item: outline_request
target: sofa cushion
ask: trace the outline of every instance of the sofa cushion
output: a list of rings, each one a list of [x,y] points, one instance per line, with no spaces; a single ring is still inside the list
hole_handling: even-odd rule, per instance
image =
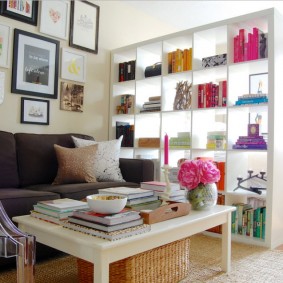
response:
[[[73,148],[75,147],[71,136],[74,136],[85,139],[93,140],[93,137],[85,135],[73,134],[41,134],[19,133],[14,134],[16,142],[17,152],[19,170],[20,186],[27,186],[37,184],[51,184],[55,178],[57,173],[58,167],[57,159],[54,148],[54,143],[64,147]]]
[[[94,159],[97,149],[97,145],[92,145],[80,148],[66,148],[55,144],[54,147],[56,153],[58,164],[58,170],[57,175],[53,183],[54,185],[58,184],[73,183],[96,182],[95,172],[94,167]]]
[[[33,205],[42,200],[59,199],[60,195],[56,193],[45,191],[37,191],[25,189],[9,188],[4,188],[0,190],[0,200],[4,206],[5,210],[10,218],[17,216],[30,214],[30,210],[33,210]]]
[[[80,200],[84,199],[86,196],[98,193],[98,189],[113,187],[119,187],[123,186],[130,187],[139,187],[139,184],[131,182],[97,182],[95,183],[85,183],[71,184],[53,185],[45,184],[30,186],[26,189],[40,191],[49,191],[53,193],[59,194],[61,198],[69,198],[73,199]]]
[[[119,139],[115,140],[99,142],[93,141],[88,141],[76,137],[72,137],[76,147],[84,147],[91,144],[97,144],[98,148],[95,157],[95,171],[96,177],[98,181],[119,181],[117,182],[125,181],[122,176],[121,171],[119,167],[119,161],[121,144],[123,136],[122,135]]]
[[[18,187],[19,185],[19,181],[17,165],[16,144],[15,142],[14,135],[11,133],[0,131],[0,188],[14,187]]]

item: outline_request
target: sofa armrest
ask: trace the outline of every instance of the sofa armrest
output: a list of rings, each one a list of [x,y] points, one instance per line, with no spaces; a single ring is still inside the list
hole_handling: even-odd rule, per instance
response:
[[[154,170],[155,170],[153,161],[149,159],[136,159],[124,158],[120,158],[120,167],[123,177],[127,182],[131,182],[138,183],[145,181],[150,181],[154,180]]]

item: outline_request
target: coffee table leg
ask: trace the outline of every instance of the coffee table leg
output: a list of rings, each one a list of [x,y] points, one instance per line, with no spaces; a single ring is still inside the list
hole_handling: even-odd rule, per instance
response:
[[[221,264],[222,270],[226,272],[227,273],[229,273],[231,269],[231,213],[228,213],[227,215],[227,219],[226,223],[223,223],[222,226],[222,262]]]
[[[104,283],[109,282],[109,261],[106,260],[106,256],[105,258],[102,254],[95,256],[94,265],[94,282],[97,283]]]

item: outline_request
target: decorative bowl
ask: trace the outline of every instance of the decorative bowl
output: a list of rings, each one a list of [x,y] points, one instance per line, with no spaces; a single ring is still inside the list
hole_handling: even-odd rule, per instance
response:
[[[94,211],[98,213],[105,214],[111,214],[120,212],[125,206],[127,201],[127,197],[121,196],[106,195],[94,194],[96,195],[91,195],[87,196],[87,202],[90,208]]]

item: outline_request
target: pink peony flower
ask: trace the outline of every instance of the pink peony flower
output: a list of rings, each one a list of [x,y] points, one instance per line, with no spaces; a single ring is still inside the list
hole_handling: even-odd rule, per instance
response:
[[[178,179],[181,185],[185,187],[189,190],[195,189],[200,183],[204,184],[217,182],[220,178],[220,172],[219,170],[212,161],[199,159],[197,160],[187,160],[183,162],[180,166],[180,168],[178,174]]]

